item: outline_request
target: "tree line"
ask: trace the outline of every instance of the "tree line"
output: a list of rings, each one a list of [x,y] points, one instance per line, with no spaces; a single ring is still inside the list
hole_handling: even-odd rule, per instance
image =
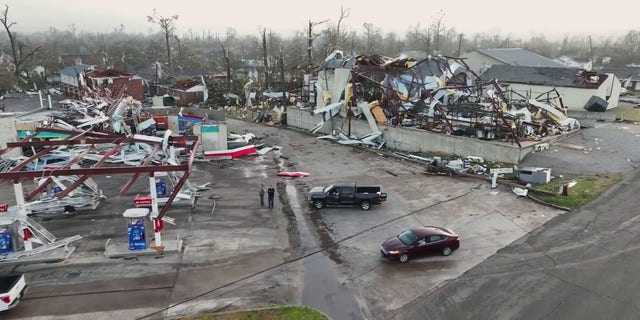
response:
[[[622,35],[613,35],[594,40],[589,37],[568,35],[558,40],[552,40],[542,34],[525,37],[485,33],[463,34],[443,23],[444,11],[436,12],[424,22],[415,23],[403,34],[385,32],[373,23],[365,23],[358,29],[347,28],[343,25],[349,19],[350,9],[342,7],[335,20],[310,21],[289,37],[272,32],[267,28],[258,29],[255,34],[239,34],[232,26],[222,33],[188,30],[180,34],[176,31],[181,23],[178,15],[163,15],[154,9],[145,19],[159,32],[150,34],[128,32],[123,24],[107,32],[92,32],[80,31],[72,24],[63,29],[51,27],[44,31],[26,34],[13,31],[17,22],[12,20],[9,6],[5,5],[0,9],[0,19],[5,31],[0,37],[0,52],[4,53],[3,66],[0,70],[0,89],[7,89],[17,85],[29,85],[29,71],[36,66],[43,66],[47,74],[53,74],[62,67],[60,56],[67,54],[99,54],[106,65],[135,73],[150,69],[158,61],[177,73],[220,72],[227,73],[227,88],[231,89],[233,80],[241,81],[247,74],[239,74],[248,60],[258,61],[258,82],[266,88],[291,81],[296,75],[296,70],[302,70],[310,66],[319,65],[326,56],[335,50],[343,50],[346,55],[363,54],[376,54],[394,57],[403,52],[439,53],[448,56],[459,56],[474,49],[518,47],[534,51],[551,58],[563,56],[584,60],[594,59],[596,65],[604,57],[610,57],[612,65],[625,65],[638,62],[640,55],[640,30],[631,30]]]

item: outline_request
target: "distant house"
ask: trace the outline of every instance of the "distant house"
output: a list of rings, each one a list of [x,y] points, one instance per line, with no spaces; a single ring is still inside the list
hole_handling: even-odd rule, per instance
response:
[[[464,55],[465,61],[471,70],[480,74],[482,73],[494,65],[525,66],[530,67],[563,67],[563,64],[534,52],[520,48],[500,48],[496,49],[477,49]]]
[[[95,65],[101,65],[105,63],[104,55],[100,54],[65,54],[58,57],[58,62],[64,66],[70,66],[82,64]]]
[[[114,96],[121,92],[128,96],[130,96],[136,100],[140,101],[144,101],[144,80],[140,77],[124,71],[122,70],[108,68],[106,69],[91,70],[85,72],[86,85],[93,90],[101,90],[108,89],[111,93]]]
[[[640,90],[640,66],[607,66],[602,69],[602,73],[612,73],[616,75],[621,81],[623,86],[627,89],[636,91]]]
[[[480,76],[486,81],[495,79],[502,85],[506,84],[508,88],[526,97],[535,98],[539,95],[555,89],[559,92],[565,109],[576,111],[602,111],[617,107],[621,90],[620,80],[612,73],[607,74],[573,68],[528,67],[505,65],[493,65]]]
[[[31,70],[31,74],[35,76],[44,78],[46,70],[45,67],[38,65]]]
[[[65,95],[70,97],[79,98],[82,94],[82,75],[85,70],[92,68],[92,65],[78,64],[60,70],[60,75],[61,89]]]
[[[400,54],[400,56],[405,56],[419,60],[426,58],[428,55],[429,54],[425,51],[419,50],[410,50],[408,51],[402,51]]]
[[[215,71],[208,74],[208,77],[212,79],[226,80],[227,79],[227,75],[226,71]]]
[[[9,64],[11,60],[9,56],[3,52],[1,53],[0,54],[0,65]]]
[[[178,80],[173,86],[169,86],[157,85],[157,95],[167,95],[175,97],[178,100],[191,104],[195,104],[205,102],[208,98],[208,90],[204,78],[201,76],[192,78]]]

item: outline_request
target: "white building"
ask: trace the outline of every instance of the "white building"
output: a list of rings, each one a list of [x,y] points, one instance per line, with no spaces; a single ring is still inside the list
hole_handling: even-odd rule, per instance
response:
[[[81,76],[85,70],[89,69],[93,66],[81,64],[77,64],[60,70],[60,76],[61,88],[67,96],[72,96],[79,97],[81,90],[81,84],[80,82],[82,78]]]
[[[603,111],[617,107],[622,86],[620,80],[612,73],[599,73],[582,69],[570,68],[527,67],[504,65],[494,65],[484,72],[481,77],[486,81],[496,79],[501,86],[508,85],[509,89],[526,97],[534,99],[540,95],[556,89],[560,95],[564,106],[567,110],[578,111]]]
[[[520,48],[499,48],[497,49],[477,49],[464,55],[465,61],[471,70],[479,74],[482,73],[494,65],[526,66],[535,67],[564,67],[561,63],[558,62],[534,52]]]

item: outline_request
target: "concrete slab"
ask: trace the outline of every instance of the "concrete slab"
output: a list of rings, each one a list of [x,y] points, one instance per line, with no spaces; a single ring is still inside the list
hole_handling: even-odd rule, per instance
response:
[[[24,256],[16,259],[6,260],[0,260],[0,265],[4,266],[19,265],[56,262],[63,261],[69,258],[74,251],[76,250],[76,246],[69,246],[67,247],[61,247],[57,248],[30,256]]]
[[[129,250],[128,243],[124,242],[112,243],[109,241],[112,239],[108,239],[105,246],[105,250],[104,255],[109,258],[133,257],[137,256],[154,255],[160,255],[167,254],[178,253],[182,251],[183,240],[178,239],[176,240],[163,240],[163,246],[162,250],[158,250],[150,248],[139,250]]]
[[[105,241],[112,238],[121,242],[120,252],[130,253],[125,240],[127,225],[121,213],[132,206],[134,195],[148,193],[148,184],[141,178],[126,195],[119,196],[118,191],[129,177],[116,175],[95,178],[108,199],[97,210],[73,216],[53,217],[40,222],[57,237],[83,235],[73,256],[63,263],[20,266],[14,271],[26,272],[34,297],[26,299],[24,305],[3,316],[9,319],[35,319],[52,315],[61,319],[90,318],[122,318],[122,310],[132,310],[131,317],[140,317],[158,311],[157,318],[183,315],[197,311],[223,307],[229,310],[279,304],[310,304],[337,319],[351,319],[361,308],[364,319],[381,319],[415,297],[458,276],[518,236],[538,227],[559,212],[516,197],[507,188],[489,189],[489,182],[423,175],[423,166],[357,148],[347,147],[294,131],[238,121],[228,121],[231,131],[255,133],[262,144],[283,146],[265,155],[195,164],[189,180],[195,184],[211,183],[212,190],[203,194],[195,207],[172,207],[168,214],[175,219],[175,225],[166,225],[162,240],[170,240],[169,234],[181,234],[185,250],[171,255],[135,255],[120,259],[105,258]],[[430,257],[412,260],[407,264],[391,263],[380,258],[379,243],[401,230],[419,224],[432,224],[450,226],[463,236],[462,248],[449,257]],[[389,196],[388,202],[369,211],[352,208],[329,208],[319,211],[310,210],[304,197],[311,186],[339,180],[354,180],[361,184],[381,184]],[[261,185],[276,187],[275,208],[260,207],[258,191]],[[276,176],[281,170],[310,172],[310,177],[293,179]],[[13,196],[10,185],[0,185],[0,199],[11,203]],[[317,252],[321,248],[328,249],[299,260],[303,255]],[[0,272],[14,270],[0,268]]]

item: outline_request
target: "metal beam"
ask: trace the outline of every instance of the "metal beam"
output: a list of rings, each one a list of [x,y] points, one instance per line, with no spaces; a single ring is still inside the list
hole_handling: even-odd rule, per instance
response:
[[[188,165],[188,171],[191,172],[192,165],[195,157],[196,155],[196,151],[200,143],[200,137],[196,136],[196,138],[191,150],[191,154],[189,158]]]
[[[140,173],[135,173],[133,177],[125,184],[121,190],[120,189],[119,195],[122,196],[127,192],[132,185],[136,182],[140,175]],[[144,164],[143,162],[143,166],[147,166],[151,161],[152,159],[159,150],[160,148],[160,144],[156,144],[154,148],[147,158],[146,158]]]
[[[37,135],[38,133],[39,132],[34,132],[36,133],[31,134],[20,140],[18,141],[27,141],[31,139]],[[2,155],[13,149],[8,147],[0,150],[0,155]]]
[[[200,141],[198,136],[191,151],[192,153],[190,157],[187,165],[188,169],[185,171],[183,176],[174,187],[172,193],[163,207],[158,216],[158,219],[160,219],[166,214],[175,198],[180,191],[182,187],[185,183],[190,175],[192,163],[195,156],[195,151]]]
[[[79,145],[103,144],[118,143],[126,137],[121,136],[118,138],[109,137],[107,138],[93,138],[71,139],[54,140],[46,141],[38,141],[16,142],[8,142],[7,145],[9,147],[23,147],[56,146]]]
[[[26,180],[38,177],[56,176],[75,175],[95,175],[114,174],[137,173],[145,173],[163,171],[185,171],[189,169],[189,164],[183,164],[181,165],[165,165],[151,166],[129,167],[125,166],[117,167],[87,168],[71,169],[48,169],[40,171],[3,172],[0,172],[0,179],[12,179]]]
[[[25,195],[25,200],[29,200],[43,189],[47,187],[53,181],[50,176],[46,180],[38,184],[38,186],[33,190],[29,192]],[[75,157],[70,161],[66,164],[61,167],[64,168],[68,168],[72,166],[74,164],[79,161],[90,151],[95,148],[94,144],[80,154]]]
[[[51,177],[47,177],[47,179],[46,180],[41,182],[37,187],[26,194],[25,197],[26,200],[32,200],[30,199],[36,195],[36,194],[40,193],[40,191],[47,187],[53,180]]]
[[[79,186],[91,176],[86,173],[71,184],[71,185],[61,192],[55,195],[59,200],[68,195],[68,194]],[[95,168],[100,166],[113,154],[124,144],[128,142],[132,137],[128,137],[128,138],[119,143],[118,145],[108,151],[104,155],[96,164],[91,167]]]
[[[6,147],[29,147],[52,146],[83,145],[100,144],[119,143],[118,139],[122,139],[126,136],[118,136],[116,137],[100,137],[84,138],[80,139],[76,138],[71,138],[58,140],[40,141],[30,141],[8,142]],[[191,141],[196,140],[193,138],[180,138],[168,139],[172,143]],[[133,138],[130,142],[137,142],[151,144],[162,143],[141,139]]]
[[[19,171],[25,167],[33,161],[50,152],[53,151],[53,148],[46,148],[36,153],[27,159],[18,164],[13,168],[8,172],[15,172]]]
[[[66,164],[62,167],[70,167],[78,162],[82,160],[82,158],[88,154],[91,151],[97,147],[94,145],[92,145],[87,148],[81,153],[76,156],[72,159]]]
[[[166,214],[175,198],[188,178],[190,171],[186,169],[183,176],[174,187],[171,194],[164,205],[157,218],[160,219]]]
[[[50,132],[54,133],[67,134],[71,136],[80,133],[84,133],[84,135],[88,137],[105,138],[113,137],[114,138],[119,138],[123,136],[116,134],[101,132],[99,132],[94,129],[90,131],[85,131],[71,130],[54,128],[42,127],[37,127],[36,130],[36,134],[40,132]]]
[[[10,170],[9,172],[15,172],[19,171],[25,167],[30,163],[36,159],[54,150],[54,148],[52,147],[48,147],[44,149],[25,160],[20,163]],[[83,136],[87,132],[82,132],[73,137],[79,138]],[[49,146],[48,142],[52,142],[50,141],[39,141],[46,143],[44,146]],[[32,143],[30,142],[13,142],[16,143]]]

